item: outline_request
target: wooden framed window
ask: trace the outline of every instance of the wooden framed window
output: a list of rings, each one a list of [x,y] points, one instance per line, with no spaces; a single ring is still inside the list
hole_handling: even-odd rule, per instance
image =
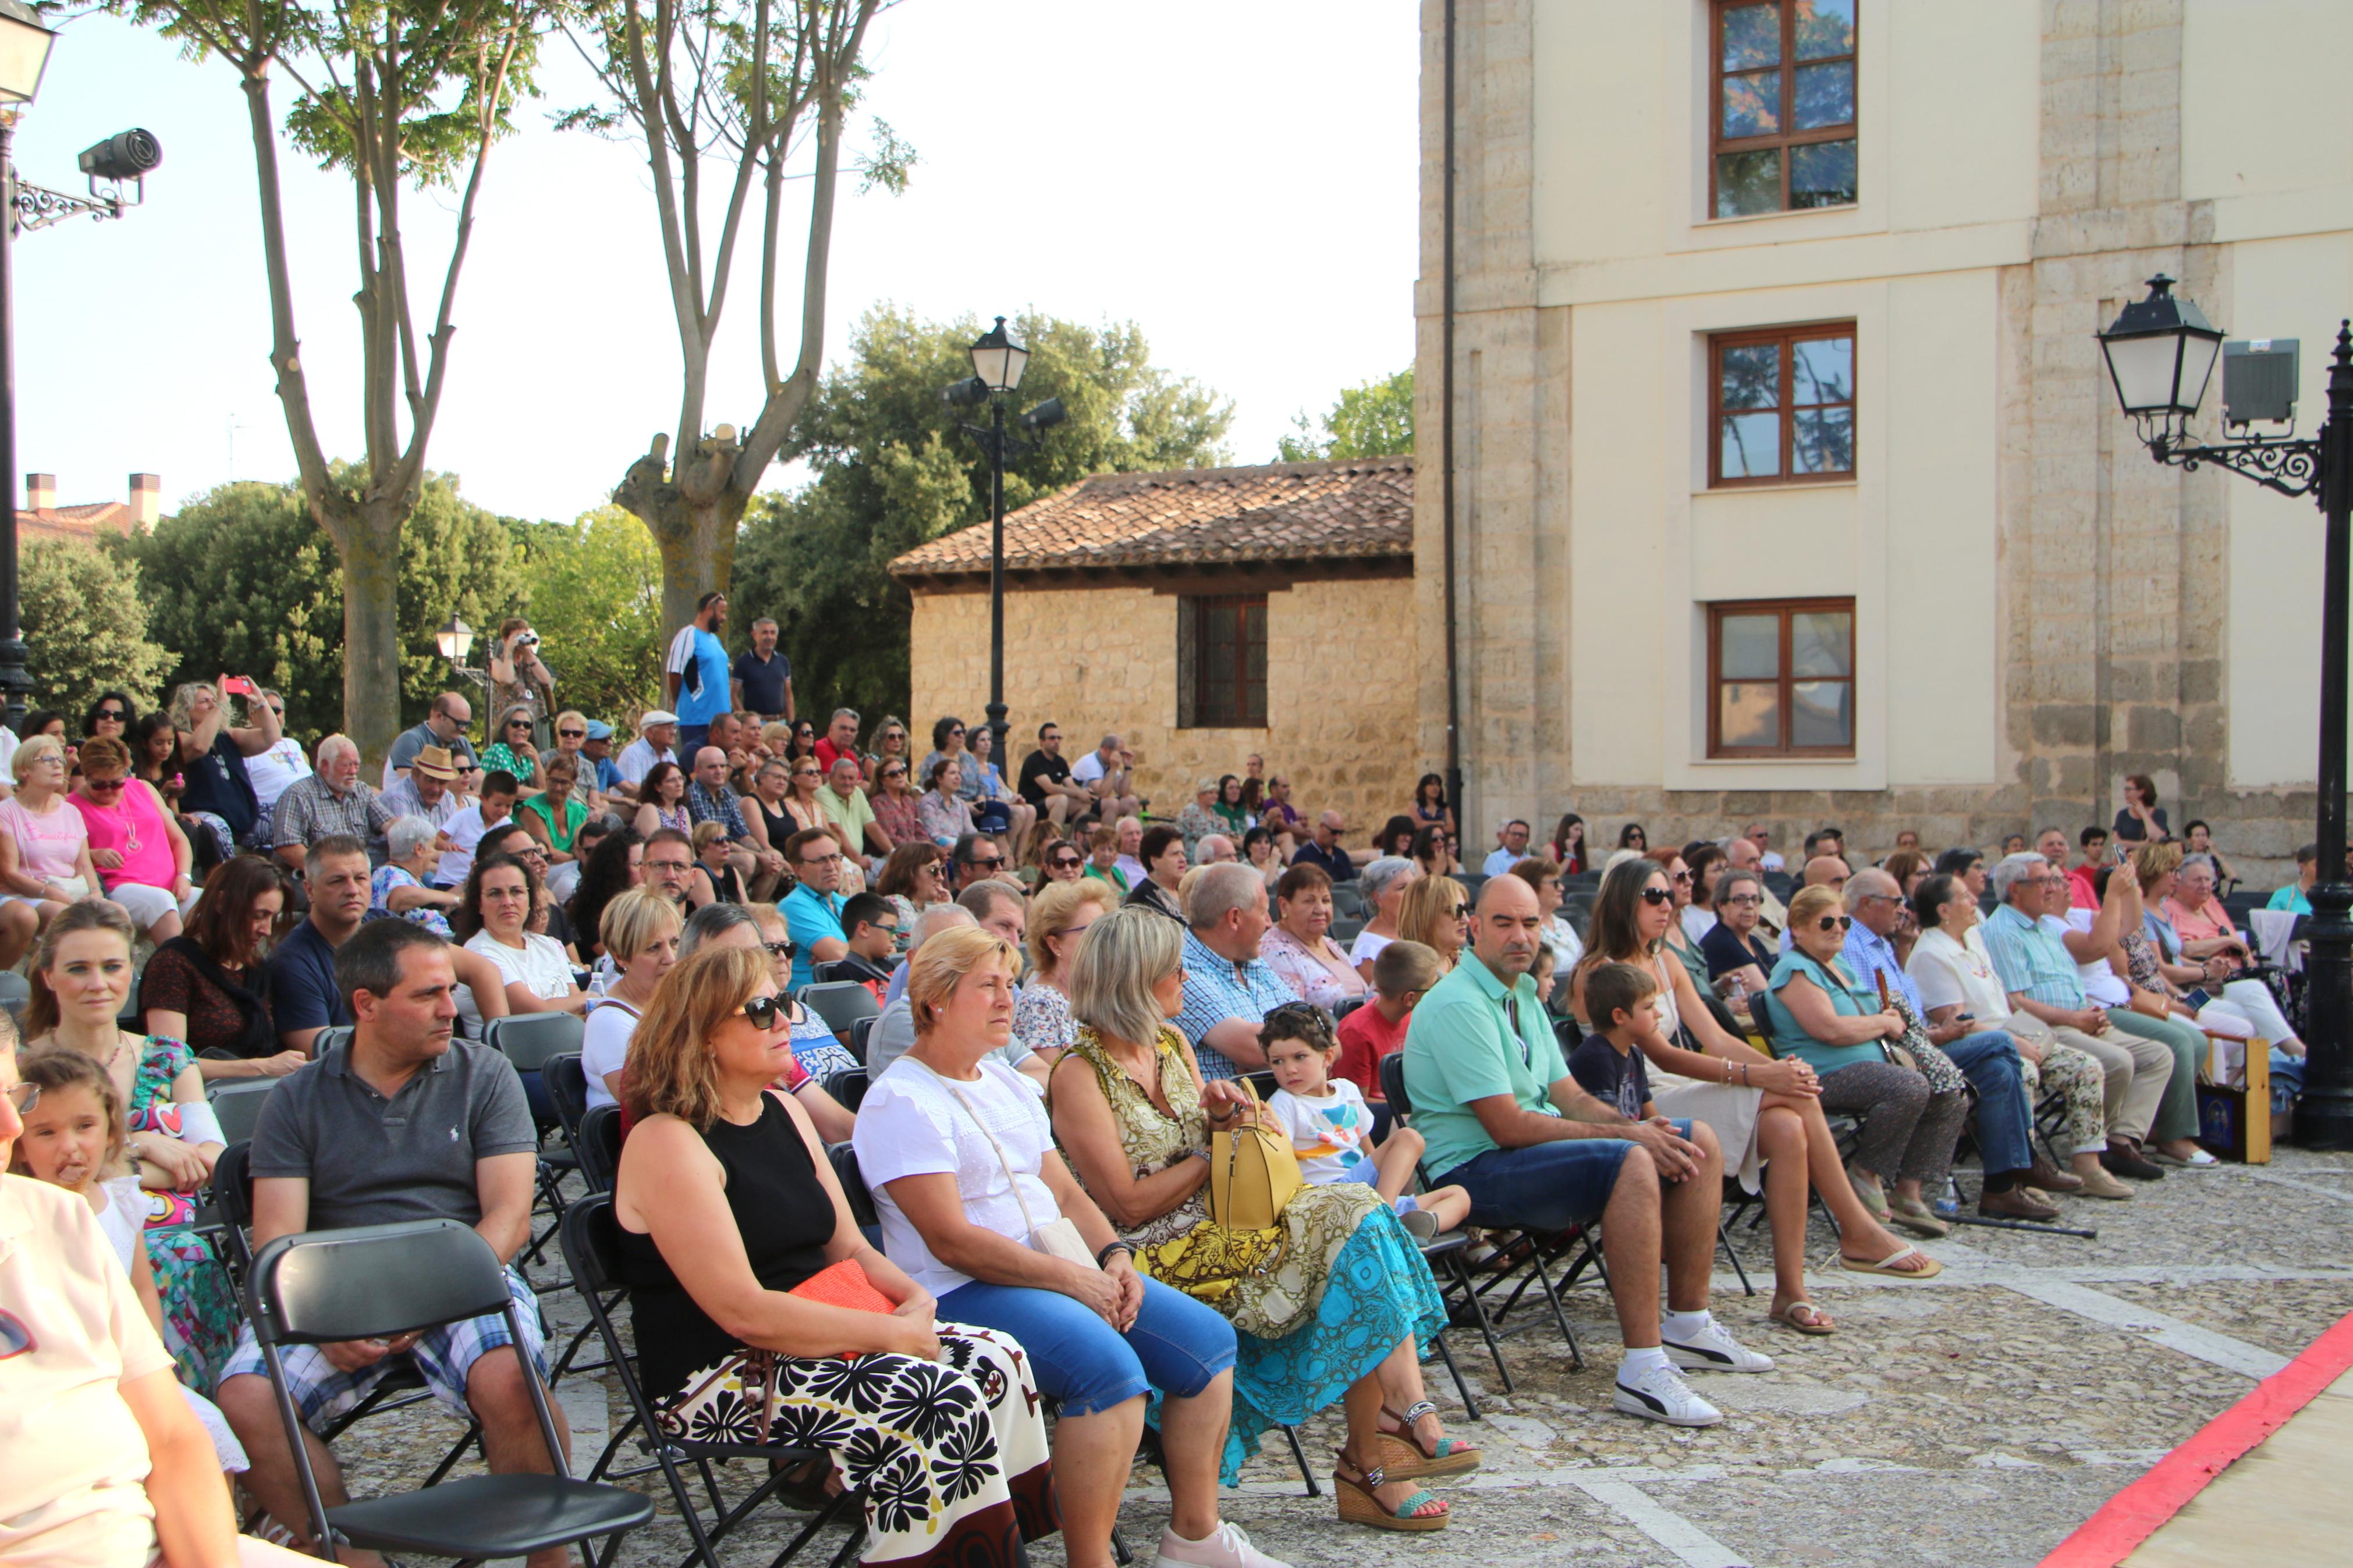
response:
[[[1715,218],[1852,205],[1857,199],[1856,0],[1714,0],[1711,205]]]
[[[1179,728],[1263,728],[1267,722],[1267,598],[1263,595],[1182,596],[1178,615]]]
[[[1717,334],[1710,339],[1710,486],[1719,487],[1811,481],[1850,476],[1854,472],[1854,326],[1850,323]]]
[[[1718,603],[1709,605],[1708,668],[1709,699],[1708,755],[1712,758],[1804,756],[1851,757],[1854,754],[1853,601],[1850,599]]]

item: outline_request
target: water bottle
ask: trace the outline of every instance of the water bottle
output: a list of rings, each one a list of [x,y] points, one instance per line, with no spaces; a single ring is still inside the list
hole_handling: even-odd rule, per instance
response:
[[[1744,977],[1736,971],[1729,976],[1727,997],[1728,1005],[1736,1014],[1746,1012],[1747,990]]]

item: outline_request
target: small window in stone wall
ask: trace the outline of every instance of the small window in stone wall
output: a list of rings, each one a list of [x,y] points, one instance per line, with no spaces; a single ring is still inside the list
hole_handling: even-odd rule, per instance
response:
[[[1183,728],[1263,728],[1267,721],[1267,600],[1264,595],[1180,596],[1177,643],[1178,727]]]

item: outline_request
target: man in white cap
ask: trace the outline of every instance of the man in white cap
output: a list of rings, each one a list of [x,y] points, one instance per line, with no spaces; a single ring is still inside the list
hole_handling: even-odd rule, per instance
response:
[[[656,764],[666,762],[675,764],[679,762],[675,750],[679,723],[677,715],[663,709],[648,710],[639,720],[639,736],[620,752],[617,764],[624,783],[621,793],[634,799],[637,787]]]

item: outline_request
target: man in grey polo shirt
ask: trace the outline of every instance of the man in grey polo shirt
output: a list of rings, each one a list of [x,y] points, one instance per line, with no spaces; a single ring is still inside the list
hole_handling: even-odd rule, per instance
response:
[[[474,1226],[503,1261],[536,1375],[547,1373],[535,1298],[511,1262],[528,1237],[537,1156],[535,1130],[517,1074],[499,1052],[452,1037],[456,984],[449,944],[426,928],[400,920],[369,922],[335,952],[336,979],[354,1024],[354,1037],[283,1079],[267,1099],[252,1143],[254,1247],[291,1233],[444,1217]],[[446,1407],[480,1419],[492,1472],[549,1471],[524,1368],[498,1314],[396,1337],[286,1349],[282,1359],[296,1405],[313,1432],[363,1399],[405,1355]],[[259,1352],[248,1326],[226,1366],[216,1398],[251,1458],[246,1485],[308,1551],[308,1513]],[[306,1434],[312,1467],[330,1509],[348,1499],[326,1444]],[[533,1568],[562,1568],[571,1554],[561,1547],[532,1557]],[[560,1406],[551,1405],[560,1436],[566,1427]]]

